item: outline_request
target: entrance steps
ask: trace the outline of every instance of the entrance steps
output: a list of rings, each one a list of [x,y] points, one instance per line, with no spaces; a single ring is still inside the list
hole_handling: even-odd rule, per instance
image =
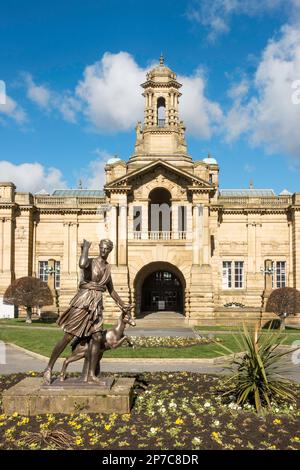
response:
[[[146,327],[159,328],[188,327],[185,316],[177,312],[169,311],[159,311],[155,312],[145,312],[141,314],[135,319],[137,327],[141,328]]]

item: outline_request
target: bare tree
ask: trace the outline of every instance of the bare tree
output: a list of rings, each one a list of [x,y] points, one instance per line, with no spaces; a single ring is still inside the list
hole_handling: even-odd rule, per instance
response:
[[[266,308],[266,312],[271,312],[275,313],[279,316],[281,321],[280,328],[284,330],[285,328],[285,320],[287,316],[291,315],[295,315],[300,312],[300,291],[294,288],[288,287],[280,288],[273,290],[267,302]]]
[[[41,307],[53,304],[53,296],[49,287],[48,284],[35,277],[23,277],[14,281],[7,289],[3,299],[4,303],[13,305],[26,307],[27,314],[26,321],[27,323],[31,323],[32,307]]]

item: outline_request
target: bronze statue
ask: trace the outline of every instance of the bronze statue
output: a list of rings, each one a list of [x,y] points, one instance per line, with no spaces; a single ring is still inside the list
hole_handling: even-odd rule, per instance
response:
[[[71,341],[75,338],[87,341],[88,347],[83,370],[83,380],[90,383],[103,383],[97,375],[101,353],[101,346],[103,342],[103,292],[107,289],[113,299],[125,315],[133,307],[129,304],[125,304],[114,289],[111,277],[110,266],[106,261],[109,254],[113,248],[113,244],[108,238],[100,241],[99,247],[100,251],[99,257],[95,258],[89,258],[88,253],[91,243],[86,240],[83,241],[79,263],[82,273],[82,277],[77,294],[71,299],[69,308],[61,315],[57,323],[62,327],[65,334],[63,338],[59,340],[53,350],[47,367],[44,373],[44,384],[50,385],[52,378],[52,369],[57,359]]]
[[[101,360],[104,352],[110,349],[114,349],[122,345],[126,341],[129,345],[129,346],[133,347],[133,344],[128,336],[124,335],[124,331],[128,323],[132,327],[137,326],[129,311],[128,312],[122,311],[122,312],[119,318],[118,323],[115,327],[104,331],[101,341],[99,362]],[[71,355],[65,359],[61,372],[60,377],[60,381],[64,381],[66,377],[66,371],[69,364],[73,362],[77,361],[83,358],[87,359],[88,355],[89,345],[89,340],[85,339],[75,338],[75,340],[71,343],[72,351]]]

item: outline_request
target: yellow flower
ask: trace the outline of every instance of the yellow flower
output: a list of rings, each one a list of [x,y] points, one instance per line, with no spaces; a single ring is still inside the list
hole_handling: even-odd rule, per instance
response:
[[[176,425],[180,425],[183,424],[184,421],[180,418],[177,418],[177,420],[175,422]]]
[[[29,418],[28,417],[24,417],[16,424],[19,426],[25,425],[29,422]]]
[[[211,435],[212,439],[216,441],[217,443],[222,444],[221,437],[220,433],[219,432],[215,432],[215,431],[211,433]]]
[[[126,422],[128,422],[130,420],[131,416],[130,414],[123,414],[122,416],[122,420]]]
[[[280,419],[274,419],[273,422],[273,424],[278,425],[282,423]]]
[[[79,446],[83,444],[83,441],[82,437],[78,436],[77,436],[75,440],[75,444]]]
[[[291,440],[294,442],[300,442],[300,437],[296,436],[294,436]]]
[[[107,429],[107,431],[111,428],[111,424],[105,424],[104,426],[106,431]]]
[[[12,417],[17,417],[18,416],[18,412],[14,412],[12,415]]]

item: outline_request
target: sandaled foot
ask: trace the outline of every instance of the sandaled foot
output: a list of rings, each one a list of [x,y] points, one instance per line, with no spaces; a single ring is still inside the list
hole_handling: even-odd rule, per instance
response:
[[[87,383],[92,384],[102,385],[104,386],[106,385],[106,381],[102,379],[99,377],[97,377],[93,375],[92,375],[88,377],[87,382]]]
[[[51,371],[50,369],[46,369],[43,376],[43,385],[50,385],[52,380],[52,376]]]

